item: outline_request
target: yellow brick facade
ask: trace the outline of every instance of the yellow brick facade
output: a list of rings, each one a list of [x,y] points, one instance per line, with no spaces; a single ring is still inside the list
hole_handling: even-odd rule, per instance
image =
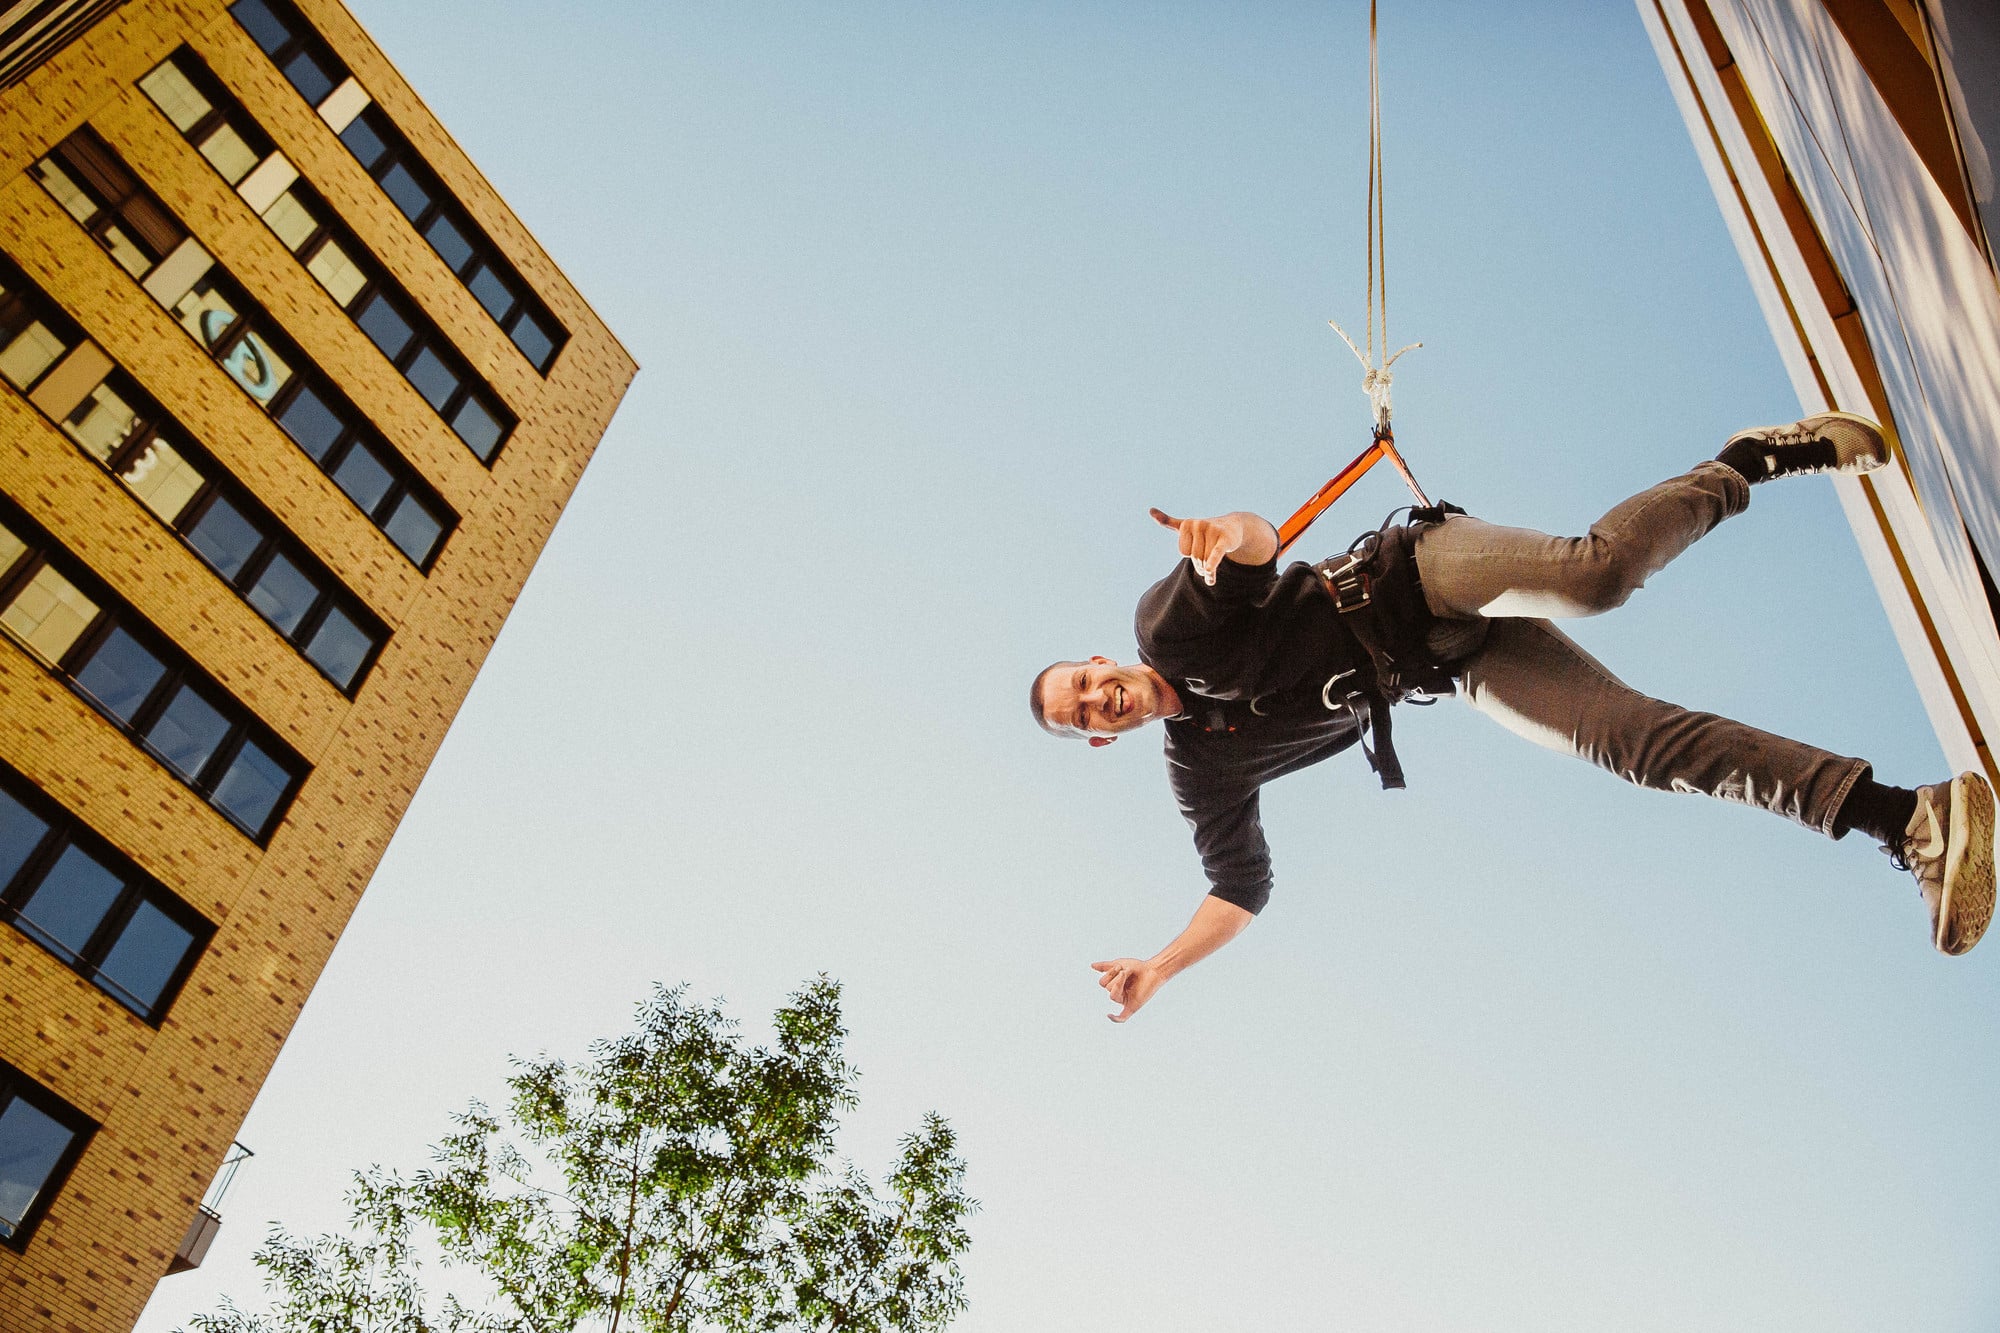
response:
[[[0,383],[0,490],[307,760],[312,770],[267,846],[259,847],[10,639],[0,639],[0,757],[214,924],[217,930],[160,1028],[150,1027],[11,926],[0,925],[0,1057],[101,1126],[23,1252],[0,1247],[0,1330],[129,1330],[159,1280],[636,368],[633,362],[337,0],[301,0],[300,9],[570,334],[546,379],[539,376],[218,1],[132,0],[0,98],[0,248],[390,627],[387,646],[355,697],[349,700],[128,492],[10,386]],[[415,569],[190,337],[26,174],[33,161],[87,122],[460,516],[428,576]],[[520,422],[490,470],[483,467],[289,252],[134,85],[182,42],[193,48]]]

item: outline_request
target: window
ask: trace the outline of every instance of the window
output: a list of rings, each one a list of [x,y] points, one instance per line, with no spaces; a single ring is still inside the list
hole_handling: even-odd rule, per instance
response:
[[[439,498],[417,479],[414,470],[363,424],[363,418],[315,372],[294,370],[304,360],[216,268],[192,287],[172,308],[177,319],[220,363],[229,376],[276,419],[280,426],[415,565],[427,569],[455,519]],[[501,423],[475,421],[479,445],[496,452],[504,435]],[[426,518],[423,523],[394,522],[411,505]],[[468,393],[461,393],[460,413],[485,410]]]
[[[97,1127],[74,1108],[10,1066],[0,1063],[0,1242],[18,1250],[24,1248]]]
[[[181,985],[214,931],[210,923],[15,771],[0,764],[0,917],[119,1003],[155,1026],[163,1019]]]
[[[97,384],[72,383],[73,407],[35,400],[79,447],[116,477],[224,580],[341,689],[352,694],[387,636],[387,628],[238,482],[182,431],[133,380],[101,359]],[[53,666],[99,609],[52,567],[44,565],[0,618],[24,645]],[[0,328],[58,318],[44,298],[0,269]],[[239,331],[235,305],[216,291],[184,301],[191,324],[225,326],[247,346],[256,334],[247,324]],[[318,420],[317,432],[298,431],[322,443],[322,454],[339,441],[339,423],[321,399],[300,392],[289,406],[300,424]],[[411,493],[390,466],[367,456],[388,481],[370,500],[382,512],[369,514],[385,530]],[[401,528],[386,535],[420,564],[434,548],[444,526],[438,522],[420,543]],[[0,578],[26,547],[15,537],[0,543]],[[273,353],[270,365],[286,364]]]
[[[143,278],[187,237],[177,220],[153,199],[114,152],[87,126],[75,132],[34,165],[32,172],[45,188],[133,278]]]
[[[491,465],[514,422],[437,328],[417,312],[417,307],[305,181],[294,179],[269,199],[261,189],[246,194],[274,233],[482,462]],[[213,274],[182,298],[175,311],[186,327],[216,352],[225,369],[257,400],[267,404],[282,390],[291,370],[269,344],[254,333],[231,338],[234,305],[208,306],[223,299],[213,290],[218,281]],[[159,68],[184,81],[200,76],[205,86],[204,105],[227,107],[232,123],[252,123],[193,55],[185,49]],[[102,145],[100,152],[122,172],[124,166]],[[468,413],[467,402],[476,394],[481,402]],[[194,122],[198,130],[210,123],[206,114]],[[232,184],[241,178],[224,173]]]
[[[8,506],[0,510],[1,550],[15,551],[0,579],[0,627],[63,679],[76,692],[253,839],[264,842],[309,768],[225,691],[127,607],[117,602],[22,514]],[[42,906],[27,914],[57,943],[80,954],[83,945],[62,931],[96,890],[87,866],[77,861]]]
[[[342,142],[451,270],[469,289],[535,369],[546,376],[568,334],[527,292],[527,286],[380,108],[370,104],[343,124],[332,122]],[[300,13],[285,0],[235,0],[230,13],[311,106],[323,109],[349,77],[347,69]]]
[[[27,299],[16,280],[0,291],[0,376],[25,394],[79,340],[80,336],[50,311]]]
[[[212,75],[185,49],[176,53],[140,80],[138,85],[231,186],[239,184],[274,148],[267,136],[224,94]]]
[[[340,688],[351,695],[387,635],[387,629],[222,467],[181,435],[178,427],[120,372],[111,372],[60,425],[117,477],[225,581]],[[331,631],[341,649],[318,645],[327,621],[347,628]],[[61,658],[61,649],[41,654],[50,662]],[[166,436],[180,438],[178,449]]]

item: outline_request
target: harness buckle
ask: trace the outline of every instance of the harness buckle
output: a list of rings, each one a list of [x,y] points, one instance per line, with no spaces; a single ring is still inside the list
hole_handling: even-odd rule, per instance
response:
[[[1370,605],[1373,599],[1373,578],[1363,567],[1367,558],[1357,551],[1344,557],[1337,562],[1327,562],[1315,568],[1340,614],[1346,614]]]

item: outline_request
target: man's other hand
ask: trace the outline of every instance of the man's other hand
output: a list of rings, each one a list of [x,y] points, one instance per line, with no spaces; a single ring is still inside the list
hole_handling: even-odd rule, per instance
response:
[[[1276,532],[1266,520],[1252,513],[1239,512],[1208,518],[1176,519],[1156,507],[1148,511],[1155,522],[1178,533],[1178,551],[1189,558],[1208,586],[1215,585],[1217,568],[1223,559],[1233,557],[1240,563],[1255,565],[1274,558],[1277,546]]]
[[[1130,957],[1092,963],[1092,968],[1100,974],[1099,982],[1113,1002],[1122,1006],[1119,1012],[1107,1015],[1113,1022],[1123,1023],[1147,1003],[1169,976],[1161,967],[1151,962]]]

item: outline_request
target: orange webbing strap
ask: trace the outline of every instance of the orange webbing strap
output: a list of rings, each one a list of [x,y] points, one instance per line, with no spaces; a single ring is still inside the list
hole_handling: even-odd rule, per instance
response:
[[[1329,507],[1385,455],[1379,438],[1324,485],[1278,529],[1280,556]]]
[[[1378,462],[1386,457],[1397,470],[1421,506],[1429,507],[1431,503],[1395,447],[1391,430],[1377,431],[1371,445],[1326,483],[1279,528],[1279,555],[1283,554],[1308,527]]]

